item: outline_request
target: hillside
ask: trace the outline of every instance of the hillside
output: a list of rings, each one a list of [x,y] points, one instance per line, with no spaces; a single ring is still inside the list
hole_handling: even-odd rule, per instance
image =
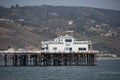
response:
[[[43,40],[50,40],[57,36],[61,35],[62,34],[67,30],[73,30],[74,32],[74,36],[81,40],[92,40],[93,44],[93,48],[99,50],[104,52],[102,53],[110,53],[117,54],[119,57],[120,55],[120,11],[109,10],[93,8],[85,7],[76,7],[56,6],[48,6],[45,5],[41,6],[32,6],[18,7],[14,7],[8,8],[0,7],[0,49],[8,49],[9,47],[20,48],[24,48],[28,49],[35,48],[40,48],[40,41]]]

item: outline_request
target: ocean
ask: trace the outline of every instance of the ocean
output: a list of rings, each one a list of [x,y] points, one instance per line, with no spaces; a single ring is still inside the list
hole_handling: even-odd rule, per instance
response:
[[[45,67],[38,66],[20,66],[18,67],[10,66],[4,67],[6,66],[0,66],[0,80],[120,80],[120,60],[100,60],[102,61],[97,61],[97,65],[95,66],[43,66]]]

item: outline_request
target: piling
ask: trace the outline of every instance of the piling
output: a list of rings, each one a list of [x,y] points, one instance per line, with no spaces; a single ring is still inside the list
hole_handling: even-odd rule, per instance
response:
[[[8,60],[10,60],[11,59],[13,63],[13,66],[91,66],[96,65],[96,53],[88,52],[90,53],[80,52],[77,53],[73,52],[67,53],[63,52],[57,53],[52,53],[48,52],[44,53],[41,52],[37,53],[34,52],[30,53],[29,52],[23,53],[17,53],[13,52],[15,53],[1,53],[4,54],[4,65],[7,66]],[[12,58],[9,58],[8,54],[9,56],[9,54],[12,55]]]
[[[4,57],[5,66],[7,66],[7,54],[5,54]]]

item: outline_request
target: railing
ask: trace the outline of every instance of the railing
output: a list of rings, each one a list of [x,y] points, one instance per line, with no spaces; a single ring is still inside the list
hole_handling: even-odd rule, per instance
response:
[[[23,51],[0,51],[0,53],[41,53],[41,51],[34,51],[30,50],[26,51],[25,50]]]
[[[63,42],[59,42],[53,41],[45,41],[47,42],[42,42],[42,44],[49,44],[47,43],[52,44],[63,44]]]
[[[25,50],[23,51],[0,51],[0,54],[4,54],[11,53],[11,54],[16,53],[99,53],[99,51],[98,50],[94,50],[84,51],[79,51],[75,52],[69,51],[57,51],[53,52],[47,51],[40,51],[42,50],[34,51],[30,50],[26,51]]]
[[[76,41],[72,44],[91,44],[91,41]]]
[[[77,52],[69,51],[53,51],[55,52],[51,51],[41,51],[41,53],[99,53],[99,51],[97,50],[90,50],[86,51],[82,50],[84,51],[75,51]]]

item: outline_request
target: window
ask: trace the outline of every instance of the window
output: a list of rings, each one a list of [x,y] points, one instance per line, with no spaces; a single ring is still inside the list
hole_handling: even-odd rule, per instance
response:
[[[63,39],[60,40],[63,41]]]
[[[65,42],[72,42],[72,39],[65,39]]]
[[[53,50],[57,50],[57,48],[55,47],[53,47]]]
[[[46,50],[48,50],[48,47],[46,47]]]
[[[78,50],[86,50],[86,48],[78,48]]]
[[[48,47],[44,47],[46,48],[41,48],[41,50],[48,50]]]
[[[59,41],[60,43],[60,38]]]
[[[70,49],[66,48],[64,49],[67,51]]]
[[[70,51],[72,51],[72,48],[69,48]]]
[[[44,50],[46,48],[41,48],[41,50]]]
[[[65,48],[66,51],[72,51],[72,48]]]
[[[92,48],[92,47],[89,43],[88,48],[90,51]]]

